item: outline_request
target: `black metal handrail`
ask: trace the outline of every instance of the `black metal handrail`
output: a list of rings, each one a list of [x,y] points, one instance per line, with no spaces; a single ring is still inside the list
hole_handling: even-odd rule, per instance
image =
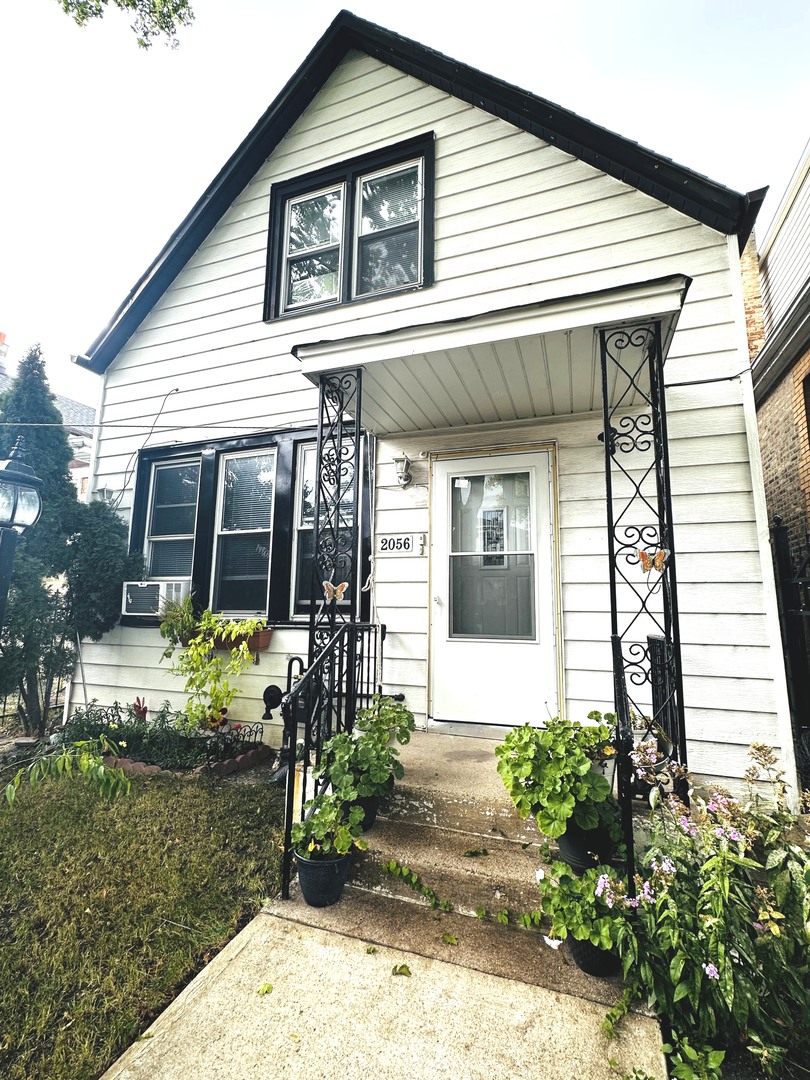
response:
[[[352,730],[357,710],[370,704],[374,694],[381,691],[377,683],[378,668],[385,632],[385,626],[367,623],[348,623],[339,627],[308,669],[282,699],[281,710],[284,723],[284,743],[288,766],[287,770],[282,871],[282,897],[288,900],[292,860],[291,833],[293,822],[303,820],[305,802],[326,786],[326,781],[314,781],[310,774],[319,765],[324,742],[334,734]]]

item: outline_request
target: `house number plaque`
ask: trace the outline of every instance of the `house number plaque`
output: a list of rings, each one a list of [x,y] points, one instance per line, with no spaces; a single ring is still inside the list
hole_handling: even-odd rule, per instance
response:
[[[424,534],[390,534],[377,536],[377,555],[411,556],[424,554],[425,544]]]

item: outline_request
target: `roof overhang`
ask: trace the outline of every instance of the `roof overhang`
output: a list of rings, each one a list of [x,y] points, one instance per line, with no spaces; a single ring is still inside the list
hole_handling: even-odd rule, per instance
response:
[[[602,409],[599,328],[645,325],[660,320],[663,352],[666,356],[691,279],[677,275],[616,288],[485,313],[465,319],[412,326],[387,333],[300,344],[292,348],[306,376],[316,385],[323,374],[359,369],[363,371],[361,417],[363,428],[379,436],[586,413]],[[622,394],[628,409],[642,400],[638,392],[628,394],[626,384],[613,379],[609,393],[612,399]],[[631,368],[634,362],[628,351],[624,356]],[[646,389],[640,379],[638,391]]]

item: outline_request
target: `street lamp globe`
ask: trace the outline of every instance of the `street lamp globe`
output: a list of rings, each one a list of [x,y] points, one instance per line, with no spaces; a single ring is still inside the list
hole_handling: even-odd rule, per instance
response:
[[[38,521],[42,508],[40,490],[42,482],[31,467],[24,462],[23,438],[19,436],[8,459],[0,460],[0,530],[11,529],[20,534]]]

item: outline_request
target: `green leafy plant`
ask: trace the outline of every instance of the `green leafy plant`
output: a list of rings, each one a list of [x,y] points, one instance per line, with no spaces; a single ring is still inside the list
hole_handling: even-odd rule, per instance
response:
[[[169,659],[177,646],[186,646],[190,639],[199,633],[200,621],[194,609],[193,598],[189,596],[180,601],[169,600],[165,602],[161,611],[161,621],[159,629],[161,636],[169,641],[169,645],[164,652],[163,657]]]
[[[216,729],[227,724],[229,707],[239,691],[228,679],[239,675],[252,665],[253,659],[244,637],[263,628],[267,624],[263,619],[223,620],[206,609],[199,617],[197,632],[180,651],[170,671],[185,677],[185,690],[189,698],[180,720],[180,727],[188,733]],[[217,638],[232,642],[241,639],[229,651],[227,660],[217,654],[214,643]]]
[[[314,860],[325,860],[337,858],[346,854],[353,848],[364,849],[368,846],[362,836],[361,823],[364,811],[359,807],[348,807],[344,800],[333,794],[320,794],[305,804],[305,820],[293,824],[291,834],[293,848],[302,857]]]
[[[388,696],[378,694],[373,696],[371,706],[356,713],[355,727],[364,733],[364,737],[387,743],[393,738],[402,745],[406,745],[410,740],[410,735],[415,729],[414,715],[404,704]]]
[[[613,908],[615,897],[623,891],[615,871],[606,867],[591,867],[579,876],[563,862],[555,861],[548,872],[540,876],[538,881],[541,897],[541,910],[550,920],[550,940],[564,940],[570,935],[577,940],[585,940],[603,950],[615,949],[621,935],[626,933],[626,920],[614,918]],[[609,891],[604,888],[605,877],[612,882]]]
[[[5,787],[5,799],[10,806],[14,804],[19,786],[26,780],[34,790],[46,779],[60,780],[83,777],[104,799],[111,800],[130,791],[130,782],[120,768],[104,764],[104,754],[117,754],[117,747],[102,737],[95,740],[84,740],[57,750],[52,750],[35,757],[31,763],[17,771],[13,778]]]
[[[346,731],[333,736],[324,744],[320,764],[315,773],[316,777],[327,776],[334,792],[347,801],[352,801],[359,796],[364,798],[386,795],[394,779],[401,779],[404,774],[404,768],[398,757],[398,749],[375,738],[362,736],[358,738]]]
[[[388,793],[393,782],[404,777],[404,768],[399,758],[399,752],[392,739],[405,746],[415,728],[413,713],[400,702],[386,696],[374,695],[371,707],[357,712],[354,733],[342,732],[331,737],[324,745],[320,763],[314,776],[328,778],[334,792],[350,803],[356,798],[381,797]]]
[[[553,839],[563,834],[571,817],[582,829],[592,829],[608,821],[604,805],[610,794],[610,783],[593,765],[608,757],[612,748],[612,729],[608,723],[601,723],[601,713],[591,713],[592,726],[559,718],[550,719],[543,729],[525,725],[514,729],[496,749],[498,771],[521,817],[534,816],[541,832]],[[612,723],[615,718],[608,713],[605,718]]]
[[[153,712],[137,704],[137,698],[135,704],[123,706],[116,701],[110,706],[100,706],[95,700],[85,707],[74,711],[57,735],[64,746],[85,740],[103,737],[117,745],[123,756],[170,770],[189,770],[206,762],[206,748],[204,740],[191,737],[182,731],[180,721],[181,715],[166,700]]]
[[[714,791],[706,798],[693,798],[689,809],[673,794],[662,795],[662,781],[654,762],[638,760],[637,767],[651,787],[652,813],[644,846],[638,853],[633,887],[611,867],[597,866],[576,880],[562,864],[554,864],[551,876],[540,880],[543,911],[551,916],[554,936],[588,937],[595,945],[615,947],[621,959],[630,997],[607,1017],[606,1030],[616,1026],[631,997],[646,999],[673,1031],[669,1051],[673,1075],[681,1080],[710,1080],[721,1075],[724,1052],[744,1044],[771,1076],[780,1066],[791,1045],[806,1043],[810,1035],[810,852],[786,806],[784,782],[772,750],[757,744],[752,749],[748,799],[739,802],[726,792]],[[683,772],[672,769],[671,783],[684,780]],[[770,783],[770,798],[763,794],[764,782]]]

